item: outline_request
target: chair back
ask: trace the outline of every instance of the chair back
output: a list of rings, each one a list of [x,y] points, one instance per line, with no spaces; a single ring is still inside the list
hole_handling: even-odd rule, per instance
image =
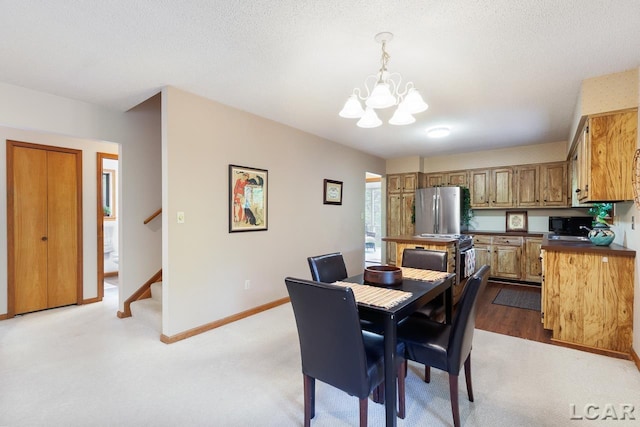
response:
[[[340,252],[310,257],[307,258],[311,272],[312,280],[314,281],[326,283],[331,283],[342,280],[348,277],[346,267],[343,256]]]
[[[406,267],[439,271],[447,271],[447,252],[423,249],[403,249],[402,267]]]
[[[471,349],[475,325],[477,301],[479,296],[483,291],[487,284],[490,267],[484,264],[474,275],[469,278],[458,303],[457,310],[453,321],[449,338],[448,350],[448,372],[457,376]]]
[[[285,281],[295,316],[299,338],[303,373],[340,389],[361,399],[367,396],[371,389],[367,373],[367,360],[357,307],[352,289],[346,287],[287,277]]]

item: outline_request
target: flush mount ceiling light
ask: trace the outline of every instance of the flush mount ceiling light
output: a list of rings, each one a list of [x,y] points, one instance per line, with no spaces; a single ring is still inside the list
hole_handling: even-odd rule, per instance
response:
[[[428,130],[427,131],[427,136],[433,138],[440,138],[445,137],[450,135],[450,129],[447,127],[436,127]]]
[[[387,66],[390,57],[386,50],[386,43],[392,40],[394,34],[387,32],[383,32],[375,35],[375,41],[382,44],[381,67],[377,74],[367,76],[364,83],[366,91],[366,96],[362,95],[360,88],[355,88],[352,94],[347,100],[339,115],[345,118],[360,118],[356,125],[363,128],[372,128],[380,126],[382,122],[376,114],[375,109],[382,109],[397,105],[396,110],[388,123],[395,125],[406,125],[415,122],[413,115],[427,110],[428,106],[424,101],[412,82],[407,82],[401,90],[402,76],[398,73],[388,73]],[[361,100],[365,102],[366,109],[362,108]]]

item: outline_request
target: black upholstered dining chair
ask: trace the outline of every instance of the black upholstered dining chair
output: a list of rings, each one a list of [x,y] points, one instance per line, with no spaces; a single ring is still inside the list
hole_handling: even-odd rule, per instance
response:
[[[350,395],[358,397],[360,401],[360,427],[367,426],[368,396],[384,381],[384,340],[382,336],[361,330],[356,302],[352,290],[346,287],[286,277],[285,281],[293,309],[298,331],[300,345],[304,383],[304,427],[310,426],[310,421],[315,415],[315,379],[319,380],[342,390]],[[404,373],[406,369],[406,361],[404,357],[404,346],[400,343],[396,349],[399,363],[397,371],[399,400],[398,407],[398,417],[405,418],[405,398]]]
[[[408,248],[403,250],[402,267],[406,267],[447,272],[447,252],[424,249],[417,248],[413,249]],[[433,320],[442,319],[445,312],[444,295],[441,294],[425,305],[414,312],[411,316],[422,316]]]
[[[307,258],[309,265],[313,282],[314,281],[325,283],[331,283],[345,279],[348,277],[343,255],[339,252],[327,254]],[[383,334],[383,326],[366,320],[360,320],[361,328],[365,330],[379,334]]]
[[[448,372],[449,378],[451,405],[455,427],[459,427],[460,423],[458,395],[458,375],[464,364],[467,389],[469,400],[474,402],[471,377],[471,350],[475,324],[477,300],[487,284],[489,269],[488,265],[483,265],[474,275],[470,277],[458,303],[457,310],[451,325],[449,325],[415,317],[410,317],[398,326],[398,340],[405,344],[406,358],[425,365],[425,382],[430,382],[430,366]]]
[[[343,255],[339,252],[310,257],[307,258],[311,272],[312,280],[325,283],[331,283],[342,280],[348,277]]]

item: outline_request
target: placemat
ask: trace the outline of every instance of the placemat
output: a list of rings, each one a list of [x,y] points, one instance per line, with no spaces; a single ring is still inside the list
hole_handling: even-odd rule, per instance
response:
[[[405,267],[401,267],[402,271],[403,278],[406,278],[414,280],[430,281],[434,281],[442,279],[448,276],[451,273],[445,272]]]
[[[365,285],[339,281],[332,284],[341,286],[350,287],[353,291],[356,301],[361,303],[384,308],[390,308],[411,297],[413,293],[403,291],[383,288],[375,286]]]

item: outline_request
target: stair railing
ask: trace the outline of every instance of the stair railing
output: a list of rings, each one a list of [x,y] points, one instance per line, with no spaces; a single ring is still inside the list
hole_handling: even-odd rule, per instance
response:
[[[131,311],[130,306],[132,302],[143,299],[150,298],[151,296],[151,290],[150,288],[152,284],[162,280],[162,269],[156,273],[127,299],[124,303],[123,311],[117,311],[117,317],[120,318],[131,317]]]

